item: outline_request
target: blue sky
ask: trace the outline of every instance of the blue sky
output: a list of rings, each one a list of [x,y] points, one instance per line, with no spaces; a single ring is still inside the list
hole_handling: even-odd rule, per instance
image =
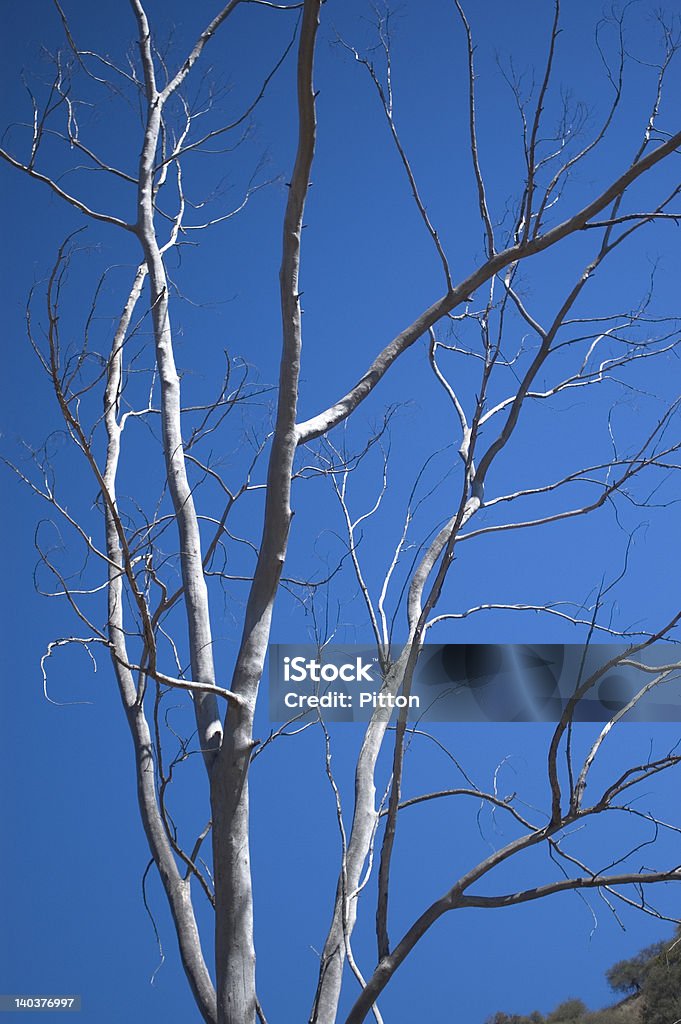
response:
[[[147,893],[161,936],[166,960],[149,984],[160,958],[140,893],[148,856],[136,812],[129,739],[108,664],[101,658],[95,675],[84,652],[59,653],[50,662],[50,693],[66,707],[45,702],[38,662],[48,642],[75,629],[67,605],[36,594],[34,535],[58,543],[39,502],[6,473],[3,480],[4,560],[2,730],[6,783],[0,800],[5,829],[1,848],[6,889],[0,987],[3,992],[81,992],[84,1022],[198,1019],[182,975],[163,895],[152,874]],[[369,80],[336,42],[339,35],[361,48],[371,43],[370,4],[332,0],[325,7],[317,64],[319,142],[306,218],[302,278],[305,333],[301,417],[315,414],[354,381],[382,346],[443,291],[442,274],[412,203]],[[255,117],[252,135],[239,150],[188,159],[185,174],[194,201],[217,188],[216,213],[236,206],[255,169],[264,183],[245,211],[170,259],[178,358],[188,401],[217,391],[226,348],[248,360],[254,380],[270,385],[279,357],[278,270],[282,213],[293,152],[292,63],[286,62]],[[670,927],[623,909],[624,931],[595,896],[598,929],[585,902],[570,895],[501,912],[465,911],[440,922],[400,971],[382,1001],[387,1021],[449,1018],[476,1024],[496,1010],[546,1010],[570,995],[598,1007],[610,998],[603,976],[606,966],[669,933]],[[260,998],[272,1021],[301,1020],[309,1010],[337,872],[338,840],[319,733],[274,743],[253,766],[253,856]],[[617,627],[656,627],[678,605],[676,507],[647,508],[622,503],[617,520],[607,507],[590,519],[463,544],[444,598],[453,611],[483,602],[585,601],[622,571],[628,534],[636,529],[626,569],[607,610]],[[451,3],[402,4],[395,20],[394,83],[397,122],[457,278],[468,273],[484,251],[466,142],[464,49]],[[1,443],[5,457],[22,459],[21,440],[37,447],[48,437],[68,504],[96,532],[95,484],[59,436],[59,414],[24,335],[26,293],[49,272],[58,243],[83,220],[44,189],[3,166],[2,316],[6,349]],[[604,387],[599,396],[535,406],[487,483],[492,494],[547,482],[568,466],[609,456],[608,417],[624,451],[678,390],[678,361],[672,355],[642,369],[631,390]],[[391,556],[407,494],[425,456],[457,439],[450,407],[433,381],[421,341],[394,367],[350,428],[348,443],[359,444],[392,403],[390,487],[381,516],[367,525],[362,547],[367,577],[374,588]],[[546,4],[494,2],[471,14],[479,71],[480,155],[496,220],[517,195],[522,173],[517,114],[499,68],[529,75],[541,62],[549,22]],[[395,857],[394,937],[497,837],[492,821],[479,833],[474,810],[427,806],[405,813]],[[286,46],[293,28],[291,15],[242,9],[205,53],[206,80],[228,88],[220,99],[226,117],[238,113]],[[628,37],[633,53],[622,111],[603,149],[574,176],[561,207],[567,212],[625,168],[644,124],[654,84],[655,24],[636,8]],[[656,267],[655,312],[678,313],[678,235],[664,225],[616,255],[584,298],[578,316],[635,307]],[[531,803],[543,799],[546,727],[448,725],[436,732],[482,785],[505,756],[508,785]],[[34,0],[28,9],[6,8],[2,67],[3,125],[25,120],[30,110],[20,74],[37,90],[50,71],[42,52],[64,45],[59,19],[50,5]],[[69,278],[63,321],[74,338],[102,268],[115,264],[93,333],[104,344],[136,254],[133,239],[90,225]],[[321,574],[341,551],[338,511],[323,481],[298,481],[288,572]],[[602,118],[609,97],[594,42],[591,4],[567,11],[555,79],[586,105],[588,131]],[[583,635],[556,620],[501,615],[473,617],[434,638],[453,642],[570,641]],[[134,111],[110,97],[80,112],[83,134],[126,171],[133,171],[139,127]],[[122,59],[135,27],[126,5],[97,6],[74,0],[66,8],[80,45]],[[537,316],[547,317],[592,248],[582,236],[525,273],[523,283]],[[162,479],[152,432],[131,429],[123,473],[124,492],[152,509]],[[215,11],[205,0],[191,8],[172,0],[147,7],[172,64]],[[212,595],[219,672],[229,678],[245,591],[238,585]],[[236,476],[247,454],[244,431],[266,432],[267,395],[217,437],[212,452]],[[318,613],[339,614],[346,640],[370,638],[355,587],[346,572],[320,598]],[[404,783],[411,793],[456,781],[450,763],[415,740]],[[672,745],[679,727],[625,726],[605,765],[614,774],[623,756]],[[94,203],[132,217],[128,186],[79,172],[63,179]],[[273,641],[308,642],[312,616],[284,597],[275,616]],[[204,783],[196,757],[179,778],[173,799],[188,828],[204,824],[193,790]],[[348,800],[360,731],[341,724],[334,731],[334,764]],[[381,465],[377,448],[351,483],[351,499],[358,513],[372,506]],[[371,902],[356,934],[355,955],[368,968],[374,957]],[[420,539],[448,512],[447,482],[423,508]],[[646,806],[668,809],[676,793],[671,776],[646,789]],[[661,193],[679,167],[669,165],[635,193],[634,204]],[[469,399],[475,394],[475,372],[466,360],[447,364]],[[235,518],[235,529],[257,539],[257,501]],[[678,497],[678,482],[650,477],[663,503]],[[587,847],[595,857],[621,837],[615,826]],[[507,884],[522,884],[548,865],[519,866]],[[433,484],[458,457],[451,448],[432,467]],[[72,157],[52,147],[45,159],[61,174]],[[249,554],[231,552],[235,574],[248,572]],[[21,130],[13,127],[5,144],[23,153]],[[679,900],[665,890],[656,900],[669,913]],[[200,499],[210,511],[219,496],[207,485]],[[514,383],[511,373],[499,383],[499,397]],[[142,327],[140,367],[149,341]],[[661,123],[675,129],[671,106]]]

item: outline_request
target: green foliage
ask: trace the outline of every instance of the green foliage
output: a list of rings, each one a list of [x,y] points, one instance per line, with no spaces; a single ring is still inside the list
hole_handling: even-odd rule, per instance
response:
[[[583,1001],[577,998],[570,998],[562,1003],[553,1010],[546,1018],[547,1024],[560,1024],[581,1021],[588,1012],[588,1009]]]
[[[641,992],[651,961],[666,948],[666,943],[659,943],[643,950],[630,959],[617,962],[606,972],[606,977],[612,989],[618,992],[628,993]]]
[[[681,1024],[681,926],[673,942],[663,942],[647,947],[630,959],[617,962],[605,973],[612,990],[628,994],[626,999],[615,1005],[599,1011],[589,1011],[582,999],[572,998],[564,1001],[545,1017],[536,1010],[527,1017],[498,1012],[486,1020],[486,1024]]]
[[[539,1011],[535,1010],[530,1014],[525,1016],[516,1014],[510,1015],[500,1011],[494,1014],[487,1019],[486,1024],[546,1024],[544,1016]]]
[[[642,1009],[641,1018],[642,1024],[674,1024],[681,1019],[681,939],[677,941],[671,948],[667,946],[653,958],[648,965],[642,989]]]

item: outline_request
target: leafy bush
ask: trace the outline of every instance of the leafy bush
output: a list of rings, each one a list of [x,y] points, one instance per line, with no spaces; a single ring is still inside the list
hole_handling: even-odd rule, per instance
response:
[[[564,1001],[545,1017],[536,1010],[527,1017],[498,1012],[486,1020],[486,1024],[681,1024],[681,926],[677,929],[675,941],[657,943],[642,950],[632,958],[615,963],[605,974],[613,991],[629,994],[627,998],[617,1005],[597,1011],[589,1011],[582,999],[572,998]]]
[[[668,946],[649,963],[642,989],[642,1024],[674,1024],[681,1019],[681,940],[670,948]]]
[[[580,1021],[588,1012],[588,1008],[582,1000],[577,998],[572,998],[565,1001],[555,1008],[546,1018],[547,1024],[561,1024],[565,1022]]]
[[[606,972],[606,977],[612,989],[619,992],[641,992],[651,961],[666,949],[666,943],[659,943],[644,949],[630,959],[617,962]]]
[[[512,1015],[499,1011],[489,1017],[484,1024],[546,1024],[545,1017],[538,1011],[536,1010],[526,1016],[514,1014]]]

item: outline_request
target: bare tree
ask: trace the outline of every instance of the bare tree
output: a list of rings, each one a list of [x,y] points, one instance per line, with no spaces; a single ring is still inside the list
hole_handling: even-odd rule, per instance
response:
[[[298,414],[302,369],[301,246],[318,128],[314,68],[322,0],[277,5],[266,0],[229,0],[179,62],[164,52],[141,0],[130,0],[137,41],[127,64],[85,48],[60,5],[66,48],[52,58],[54,74],[48,88],[29,89],[30,118],[7,133],[0,154],[11,167],[48,188],[99,231],[121,233],[126,259],[135,261],[106,350],[100,353],[102,290],[121,276],[119,267],[105,269],[89,302],[78,301],[82,330],[78,343],[62,338],[69,272],[89,250],[78,226],[60,248],[46,283],[33,291],[26,310],[30,340],[58,404],[66,435],[96,481],[96,513],[74,511],[47,445],[12,466],[84,552],[83,569],[73,573],[38,532],[41,563],[83,630],[53,641],[41,665],[61,645],[107,650],[132,738],[141,821],[172,915],[184,970],[201,1016],[212,1024],[241,1024],[266,1019],[256,994],[249,814],[250,767],[271,744],[311,726],[322,730],[341,843],[337,885],[310,1015],[313,1024],[337,1021],[346,964],[361,987],[346,1024],[381,1016],[376,1000],[410,952],[442,915],[466,907],[507,907],[568,890],[598,890],[610,907],[620,901],[661,917],[647,895],[653,884],[681,880],[681,865],[632,866],[630,850],[617,850],[607,866],[594,869],[565,847],[572,828],[612,812],[630,817],[633,852],[642,828],[679,831],[679,826],[631,806],[636,787],[680,763],[675,747],[588,786],[605,740],[627,713],[681,668],[677,654],[652,673],[643,656],[653,643],[674,638],[681,606],[647,632],[604,620],[605,588],[582,610],[526,597],[453,609],[454,562],[464,544],[571,520],[623,502],[651,506],[653,491],[679,466],[679,397],[660,402],[651,418],[638,417],[638,441],[621,446],[607,408],[680,347],[679,319],[655,312],[651,284],[628,307],[594,309],[594,281],[621,252],[637,262],[643,233],[671,229],[681,215],[677,161],[681,133],[664,103],[679,44],[676,25],[659,20],[662,49],[649,73],[649,106],[642,123],[630,117],[627,161],[589,163],[607,147],[624,102],[628,54],[624,15],[613,14],[595,30],[610,99],[600,123],[585,114],[556,80],[562,14],[557,0],[535,86],[501,66],[517,112],[524,168],[513,198],[494,196],[484,174],[478,107],[474,31],[459,0],[452,5],[452,47],[459,47],[467,81],[466,142],[485,251],[475,260],[451,247],[428,208],[411,153],[397,125],[390,12],[374,10],[375,43],[364,50],[329,25],[335,60],[348,58],[365,74],[436,262],[444,290],[362,368],[349,364],[339,398],[305,419]],[[420,652],[431,631],[484,612],[543,614],[573,624],[583,638],[618,637],[624,651],[576,683],[574,695],[552,733],[546,756],[547,805],[528,812],[518,797],[472,783],[404,797],[405,751],[424,732],[387,706],[377,707],[363,737],[350,797],[333,775],[333,737],[322,718],[289,723],[260,741],[253,730],[277,595],[283,589],[310,614],[320,646],[336,632],[328,620],[329,594],[349,578],[365,609],[364,624],[375,642],[386,696],[409,693]],[[193,158],[215,149],[219,166],[228,162],[292,50],[296,61],[296,151],[286,190],[280,270],[281,350],[277,389],[255,378],[248,363],[230,355],[217,395],[186,404],[177,360],[169,259],[196,236],[236,215],[267,182],[259,165],[231,209],[217,188],[214,215],[186,189]],[[476,803],[510,819],[514,836],[448,883],[394,943],[389,933],[394,847],[403,811],[433,800]],[[423,340],[419,351],[432,376],[432,397],[450,408],[457,443],[430,436],[402,521],[384,520],[384,569],[379,578],[365,564],[363,529],[382,518],[395,469],[390,443],[392,408],[367,435],[357,413],[380,399],[382,381],[407,351]],[[213,36],[240,31],[237,8],[256,7],[263,33],[274,18],[283,38],[279,55],[238,114],[222,119],[219,93],[200,69]],[[584,394],[604,404],[607,457],[574,448],[571,464],[526,465],[514,447],[533,409]],[[312,556],[300,575],[286,568],[293,504],[303,503],[313,481],[328,488],[339,514],[335,554],[321,574]],[[581,752],[573,727],[577,706],[618,665],[641,672],[639,691]],[[172,782],[181,764],[198,751],[205,765],[205,827],[190,840],[170,809]],[[102,94],[129,107],[132,131],[115,145],[116,162],[86,141],[81,109]],[[228,683],[213,654],[218,597],[246,591]],[[495,890],[495,870],[541,846],[560,870],[508,893]],[[163,478],[143,492],[126,471],[125,432],[145,423],[145,446],[163,462]],[[375,871],[377,962],[362,971],[352,953],[352,935]],[[215,911],[215,964],[205,961],[193,900],[205,896]],[[194,708],[196,742],[170,726],[167,695],[185,696]],[[542,260],[566,252],[548,301],[534,302],[531,281],[543,281]],[[88,170],[112,182],[91,200]],[[500,492],[494,473],[501,464],[516,482]],[[425,483],[438,459],[447,488]],[[583,166],[599,184],[570,187]],[[369,485],[377,490],[366,511],[354,510]],[[235,521],[259,524],[252,536],[240,536]],[[392,765],[386,778],[379,756],[390,745]],[[219,456],[239,450],[227,475]]]

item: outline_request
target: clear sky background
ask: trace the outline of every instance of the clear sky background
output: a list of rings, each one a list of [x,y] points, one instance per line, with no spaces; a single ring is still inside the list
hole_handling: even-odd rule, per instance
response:
[[[84,1022],[199,1020],[181,971],[163,895],[152,873],[147,890],[166,956],[162,964],[140,891],[148,854],[137,815],[129,737],[108,663],[101,657],[96,675],[83,652],[61,653],[50,662],[50,695],[66,707],[44,701],[39,663],[49,641],[75,630],[67,604],[36,594],[34,535],[57,545],[39,501],[5,471],[2,478],[3,595],[1,720],[3,764],[1,856],[5,891],[0,952],[0,992],[82,992]],[[337,42],[338,33],[360,48],[371,42],[371,5],[360,0],[325,4],[317,63],[319,142],[306,218],[302,279],[305,332],[301,416],[314,415],[353,382],[383,345],[444,291],[441,270],[420,222],[368,78]],[[237,206],[250,179],[267,182],[241,214],[170,258],[178,359],[188,400],[217,392],[226,349],[245,358],[261,385],[274,381],[279,354],[278,272],[282,212],[294,149],[293,62],[286,61],[254,117],[252,134],[240,149],[186,160],[186,183],[194,202],[219,189],[209,210],[216,215]],[[670,933],[671,927],[622,907],[620,927],[599,897],[570,894],[506,911],[463,911],[440,921],[396,975],[382,1001],[386,1021],[449,1020],[479,1024],[493,1011],[546,1011],[570,995],[600,1007],[611,998],[602,974],[611,963]],[[587,601],[623,571],[628,536],[634,534],[624,573],[605,609],[615,628],[655,628],[678,607],[678,482],[653,475],[636,495],[641,500],[659,485],[654,509],[625,503],[584,520],[462,545],[444,600],[451,611],[491,602]],[[260,998],[272,1024],[307,1019],[337,875],[339,843],[319,732],[273,744],[253,767],[253,857]],[[402,4],[394,23],[395,112],[422,191],[448,251],[455,279],[466,276],[484,252],[466,140],[465,50],[452,3]],[[81,461],[61,442],[59,413],[26,338],[24,316],[28,291],[49,272],[58,244],[84,220],[43,188],[3,166],[2,318],[3,322],[2,455],[17,460],[48,437],[66,501],[97,532],[96,488]],[[624,451],[678,392],[678,360],[671,356],[638,371],[633,384],[529,409],[522,430],[488,480],[488,496],[550,481],[568,467],[609,457],[608,417]],[[357,447],[393,403],[388,497],[361,544],[367,578],[375,587],[392,555],[407,494],[426,456],[458,439],[447,400],[433,379],[421,341],[392,369],[348,433]],[[541,66],[549,23],[548,3],[491,1],[470,11],[478,46],[480,154],[495,220],[517,199],[522,178],[517,113],[499,67],[527,75]],[[470,864],[503,839],[501,822],[476,823],[476,808],[431,804],[406,812],[398,835],[391,935],[395,937]],[[239,11],[204,54],[205,81],[227,86],[213,120],[238,114],[291,39],[294,15],[250,8]],[[633,52],[622,110],[603,148],[574,177],[560,209],[570,211],[627,167],[644,127],[655,85],[656,27],[643,3],[634,10],[627,40]],[[51,72],[44,53],[64,46],[60,19],[47,0],[33,0],[24,7],[4,5],[1,80],[5,146],[25,155],[20,123],[31,115],[21,72],[37,93]],[[545,726],[447,726],[436,732],[484,789],[503,757],[502,785],[534,804],[544,801]],[[577,315],[607,314],[638,305],[655,270],[655,313],[678,312],[678,230],[666,225],[647,232],[596,278]],[[102,268],[115,264],[93,332],[103,346],[137,255],[133,239],[91,224],[70,277],[62,322],[74,338]],[[584,108],[587,133],[602,119],[610,96],[593,38],[594,5],[576,2],[566,13],[555,78]],[[338,508],[321,480],[295,485],[289,575],[323,574],[342,552]],[[554,619],[499,615],[473,617],[430,638],[451,642],[578,641],[585,634]],[[83,136],[131,174],[140,133],[136,112],[112,96],[80,111]],[[135,29],[127,4],[70,2],[65,7],[80,46],[123,59]],[[528,265],[522,281],[537,316],[547,316],[593,248],[582,236],[540,266]],[[215,11],[212,4],[153,1],[147,10],[172,67]],[[153,509],[162,470],[153,436],[141,427],[130,432],[121,490]],[[317,614],[340,620],[342,639],[370,639],[352,577],[346,571],[318,596]],[[246,591],[238,585],[212,595],[219,676],[228,681]],[[624,726],[601,776],[673,743],[680,726]],[[407,761],[405,787],[411,795],[461,779],[443,754],[415,742]],[[268,395],[216,438],[213,452],[236,478],[245,458],[244,428],[267,432]],[[132,218],[132,193],[97,174],[77,172],[61,179],[95,205]],[[173,803],[189,830],[204,823],[193,789],[205,785],[196,757],[178,778]],[[348,801],[361,727],[339,724],[333,731],[335,769]],[[309,641],[311,610],[284,598],[275,617],[273,641]],[[377,449],[352,482],[351,498],[357,513],[372,507],[382,465]],[[641,804],[672,817],[678,813],[678,782],[671,776],[647,787]],[[452,501],[445,481],[414,525],[419,541],[446,515]],[[369,899],[353,945],[365,972],[374,963],[373,910]],[[492,891],[554,877],[549,862],[528,859]],[[611,823],[581,846],[595,863],[621,840],[620,826]],[[678,175],[678,158],[634,194],[642,205]],[[446,364],[471,402],[477,380],[469,360]],[[256,501],[238,514],[234,528],[257,540],[259,507]],[[441,454],[430,469],[432,485],[458,462],[456,447]],[[45,159],[57,174],[75,162],[67,150],[48,147]],[[668,914],[678,914],[678,894],[665,887],[653,901]],[[659,862],[678,863],[678,844],[662,840]],[[249,571],[248,551],[230,554],[235,574]],[[200,909],[210,957],[210,909]],[[207,486],[200,499],[209,510],[219,496]],[[555,90],[546,116],[555,118],[561,93]],[[671,101],[660,123],[676,129]],[[564,498],[551,497],[541,511],[563,507]],[[509,346],[520,340],[518,323],[510,325]],[[679,73],[670,80],[669,97],[678,96]],[[480,524],[501,521],[491,509]],[[356,993],[349,979],[344,1007]]]

